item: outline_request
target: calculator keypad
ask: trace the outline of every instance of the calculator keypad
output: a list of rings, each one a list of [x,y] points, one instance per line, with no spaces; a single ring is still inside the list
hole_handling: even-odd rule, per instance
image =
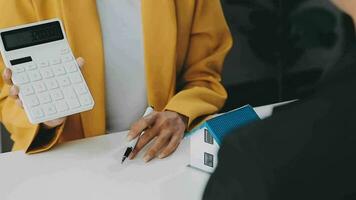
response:
[[[52,98],[55,100],[60,100],[64,98],[62,91],[58,89],[59,90],[53,90],[51,93]]]
[[[41,93],[46,91],[47,90],[45,84],[42,82],[37,82],[33,84],[33,86],[35,89],[36,93]],[[20,87],[20,93],[21,91],[21,85]]]
[[[21,90],[24,95],[27,96],[34,94],[35,92],[32,86],[30,85],[25,85],[23,86],[22,86]]]
[[[66,72],[63,66],[59,65],[55,66],[53,68],[54,73],[56,76],[60,76],[66,74]]]
[[[31,115],[35,118],[38,119],[36,118],[40,118],[44,117],[44,115],[43,111],[41,107],[35,107],[37,108],[33,108],[31,111]]]
[[[71,63],[66,63],[65,66],[66,71],[69,73],[76,72],[78,70],[75,64]]]
[[[43,121],[51,117],[56,116],[62,117],[67,115],[71,110],[93,105],[93,100],[78,67],[74,58],[71,54],[69,49],[64,49],[60,51],[61,57],[57,59],[33,61],[32,62],[13,66],[12,70],[14,83],[20,87],[20,94],[24,100],[25,106],[34,121]]]
[[[37,69],[37,65],[35,63],[31,63],[27,65],[26,69],[29,70],[36,70]]]
[[[32,71],[28,73],[31,81],[34,82],[34,81],[38,81],[42,79],[42,77],[38,71]]]
[[[20,85],[25,84],[29,82],[30,82],[28,75],[24,72],[17,74],[13,76],[13,81]]]
[[[47,61],[39,61],[38,65],[40,66],[38,67],[44,68],[49,66],[49,62]]]
[[[36,97],[38,96],[33,95],[31,97],[30,95],[27,99],[28,102],[31,107],[35,107],[39,105],[40,103],[38,98]]]
[[[59,86],[56,80],[55,79],[52,79],[44,81],[46,82],[47,88],[48,88],[52,90],[53,89],[57,89]]]

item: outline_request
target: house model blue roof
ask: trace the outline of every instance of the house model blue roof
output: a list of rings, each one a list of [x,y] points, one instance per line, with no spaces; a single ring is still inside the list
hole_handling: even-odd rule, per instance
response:
[[[259,120],[260,120],[259,116],[257,114],[254,110],[250,105],[246,105],[246,106],[224,113],[212,119],[208,120],[199,127],[198,129],[205,128],[207,128],[209,132],[213,137],[220,146],[224,137],[229,134],[233,133],[233,131],[252,122]]]

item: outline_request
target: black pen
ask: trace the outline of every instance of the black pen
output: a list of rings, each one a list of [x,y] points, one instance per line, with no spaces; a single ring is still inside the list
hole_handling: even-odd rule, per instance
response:
[[[142,131],[141,135],[132,140],[128,143],[127,148],[123,156],[121,164],[122,163],[123,165],[123,163],[126,159],[131,153],[135,147],[138,141],[139,137],[143,134],[144,134],[144,131]],[[153,107],[148,107],[145,112],[143,116],[144,117],[145,117],[150,114],[154,111]]]

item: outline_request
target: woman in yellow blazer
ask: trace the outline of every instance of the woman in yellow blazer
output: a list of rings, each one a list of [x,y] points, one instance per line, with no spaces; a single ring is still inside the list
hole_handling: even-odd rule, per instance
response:
[[[133,125],[129,137],[136,137],[143,128],[150,127],[153,131],[140,141],[132,157],[147,143],[158,135],[156,142],[146,154],[145,159],[149,160],[162,150],[161,158],[167,156],[175,150],[184,134],[184,130],[191,127],[205,116],[215,113],[222,107],[227,97],[226,92],[221,83],[221,73],[224,59],[232,45],[232,39],[223,15],[220,0],[142,0],[142,21],[147,94],[148,103],[154,107],[157,112],[144,119],[141,119]],[[5,68],[1,60],[0,67],[3,72],[3,79],[0,83],[1,88],[0,101],[0,119],[10,133],[14,144],[13,150],[24,150],[28,153],[38,153],[49,149],[58,143],[78,138],[102,135],[106,133],[105,104],[106,92],[115,92],[110,90],[105,92],[104,61],[102,34],[95,0],[0,0],[0,28],[9,27],[54,18],[59,18],[63,21],[69,42],[75,55],[85,58],[85,66],[82,71],[96,103],[93,110],[69,117],[37,125],[30,124],[25,114],[17,95],[19,91],[10,81],[11,72]],[[55,130],[51,135],[47,129]],[[164,123],[155,123],[159,120]]]

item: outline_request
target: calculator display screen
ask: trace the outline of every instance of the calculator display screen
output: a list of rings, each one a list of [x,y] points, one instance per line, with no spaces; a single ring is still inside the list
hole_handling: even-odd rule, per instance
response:
[[[64,39],[61,28],[60,24],[57,20],[56,22],[52,22],[48,23],[24,28],[10,31],[1,33],[1,37],[3,41],[6,51],[9,51],[27,47],[38,45],[55,41]]]

